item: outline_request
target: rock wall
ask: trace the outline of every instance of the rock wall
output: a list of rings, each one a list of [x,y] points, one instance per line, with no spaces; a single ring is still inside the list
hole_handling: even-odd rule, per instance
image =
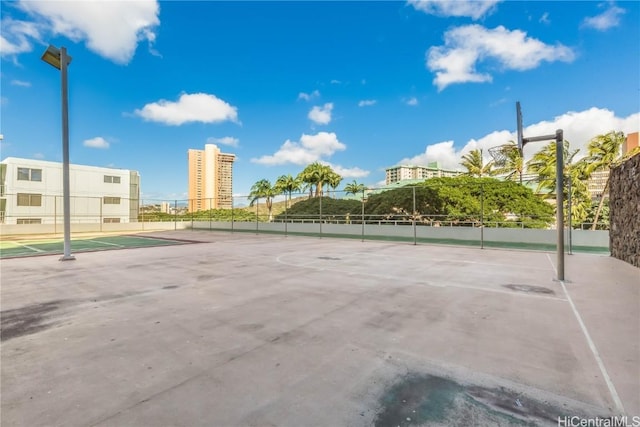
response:
[[[629,159],[622,164],[611,169],[610,182],[610,250],[612,256],[640,268],[640,153]]]

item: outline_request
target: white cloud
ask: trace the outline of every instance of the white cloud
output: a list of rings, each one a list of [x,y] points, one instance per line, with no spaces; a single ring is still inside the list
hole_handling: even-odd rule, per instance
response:
[[[286,140],[277,152],[272,155],[266,155],[259,158],[253,158],[250,162],[271,166],[276,165],[289,164],[304,165],[318,161],[325,157],[329,157],[337,151],[341,151],[346,149],[346,145],[339,141],[335,133],[320,132],[314,135],[303,134],[299,141]]]
[[[323,107],[314,106],[308,114],[308,118],[317,124],[324,125],[331,123],[332,115],[333,103],[325,103]]]
[[[606,133],[612,130],[621,131],[626,133],[637,132],[640,127],[640,112],[624,117],[618,117],[610,110],[594,107],[580,112],[568,112],[549,120],[543,121],[527,126],[522,130],[525,136],[553,135],[557,129],[563,129],[565,139],[571,143],[571,149],[581,149],[575,159],[579,159],[587,154],[587,146],[590,139],[597,135]],[[471,139],[460,149],[455,148],[453,140],[427,145],[425,151],[414,156],[401,159],[397,164],[425,165],[428,163],[437,161],[441,167],[448,169],[461,169],[460,160],[463,155],[474,149],[483,149],[485,161],[491,160],[488,149],[492,147],[505,144],[516,140],[515,131],[501,130],[492,132],[477,139]],[[525,159],[527,160],[549,142],[528,143],[524,148]]]
[[[417,106],[419,103],[417,98],[415,97],[411,97],[405,101],[406,104],[410,106]]]
[[[12,80],[10,84],[14,86],[29,87],[31,87],[31,83],[27,81],[16,80]]]
[[[25,21],[15,20],[8,18],[4,18],[1,22],[2,32],[0,36],[0,57],[13,56],[22,53],[31,51],[33,48],[31,39],[40,40],[41,36],[39,27],[34,23]]]
[[[220,144],[229,146],[234,147],[238,147],[239,141],[239,139],[237,138],[227,136],[225,137],[219,138],[211,137],[207,138],[206,142],[210,144]]]
[[[103,149],[108,149],[110,145],[109,142],[102,137],[96,137],[85,140],[83,143],[84,147]]]
[[[620,21],[620,16],[626,12],[625,10],[611,3],[608,6],[607,10],[600,14],[592,17],[587,17],[583,20],[582,27],[592,28],[602,32],[618,25]],[[604,7],[606,5],[601,3],[600,7]]]
[[[65,36],[75,42],[85,41],[88,48],[101,56],[120,64],[127,64],[133,56],[139,41],[147,41],[151,47],[156,38],[154,30],[159,24],[159,3],[155,0],[121,1],[86,1],[82,2],[60,1],[24,1],[19,2],[19,7],[36,19],[35,30],[31,29],[31,34],[21,33],[40,40],[39,34],[48,33]],[[22,44],[11,43],[15,47],[20,47],[20,53],[32,50],[28,40],[22,40]]]
[[[468,82],[485,82],[493,80],[489,73],[481,73],[476,70],[476,66],[487,60],[497,61],[504,69],[521,71],[538,67],[542,61],[552,62],[557,61],[571,62],[575,56],[571,49],[561,44],[554,46],[548,45],[536,39],[528,37],[526,33],[520,30],[509,30],[501,25],[491,30],[476,24],[453,28],[444,34],[445,45],[431,47],[427,52],[427,68],[437,73],[434,82],[440,91],[452,84]]]
[[[339,165],[332,164],[328,162],[321,162],[329,166],[337,173],[342,176],[343,179],[350,178],[360,178],[367,177],[370,173],[370,171],[364,170],[358,167],[346,168],[348,167],[343,167]]]
[[[376,104],[378,102],[375,100],[360,100],[358,104],[359,107],[370,106],[372,106]]]
[[[477,20],[490,13],[495,9],[496,4],[502,0],[409,0],[408,4],[412,5],[415,9],[428,14],[445,17],[468,17]]]
[[[38,153],[34,153],[33,158],[34,156],[34,159],[42,160],[45,159],[45,155],[43,153],[37,152]]]
[[[169,125],[180,125],[191,122],[214,123],[227,121],[238,122],[237,112],[237,108],[218,98],[214,95],[202,93],[197,93],[193,94],[182,94],[177,102],[162,100],[153,103],[147,104],[141,109],[136,109],[134,113],[148,121],[160,122]]]
[[[316,98],[320,96],[320,92],[318,90],[314,90],[314,91],[308,94],[309,93],[300,92],[298,96],[298,100],[300,100],[300,99],[308,101],[314,98]]]
[[[336,79],[333,79],[329,82],[332,84],[339,84],[343,83],[341,81]]]

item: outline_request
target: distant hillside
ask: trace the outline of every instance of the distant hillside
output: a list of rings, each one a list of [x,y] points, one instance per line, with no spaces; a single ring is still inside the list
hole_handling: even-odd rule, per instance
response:
[[[272,210],[272,214],[274,217],[279,214],[285,212],[285,201],[279,201],[273,203]],[[259,217],[266,216],[268,215],[268,210],[264,199],[261,199],[257,205]],[[301,197],[293,198],[288,202],[290,207],[303,200],[307,200],[306,196]],[[256,214],[256,205],[250,207],[237,208],[238,209],[252,214]]]

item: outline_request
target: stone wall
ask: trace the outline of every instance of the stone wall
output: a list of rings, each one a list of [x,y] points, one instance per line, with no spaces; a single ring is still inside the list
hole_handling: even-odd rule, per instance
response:
[[[610,178],[610,251],[612,256],[640,268],[640,153],[629,159],[620,165],[612,168]]]

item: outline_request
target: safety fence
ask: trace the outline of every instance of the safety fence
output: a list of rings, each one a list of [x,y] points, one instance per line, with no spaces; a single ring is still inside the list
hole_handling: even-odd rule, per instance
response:
[[[454,244],[491,245],[499,243],[521,247],[536,246],[551,249],[556,243],[554,208],[546,202],[539,203],[530,198],[519,204],[513,201],[521,196],[482,187],[448,187],[438,193],[420,186],[396,188],[391,194],[388,189],[362,188],[355,192],[333,191],[316,194],[312,192],[294,192],[267,197],[236,196],[227,200],[187,200],[131,199],[116,197],[89,197],[71,196],[71,232],[102,232],[194,229],[329,236],[342,236],[365,239],[390,239],[411,241],[416,243],[429,241]],[[62,196],[28,196],[17,194],[4,196],[0,201],[0,232],[5,235],[62,233],[63,224]],[[596,225],[600,230],[591,231],[591,223],[567,223],[567,248],[594,248],[601,251],[608,250],[608,234],[606,221]],[[198,204],[210,209],[194,209]]]

